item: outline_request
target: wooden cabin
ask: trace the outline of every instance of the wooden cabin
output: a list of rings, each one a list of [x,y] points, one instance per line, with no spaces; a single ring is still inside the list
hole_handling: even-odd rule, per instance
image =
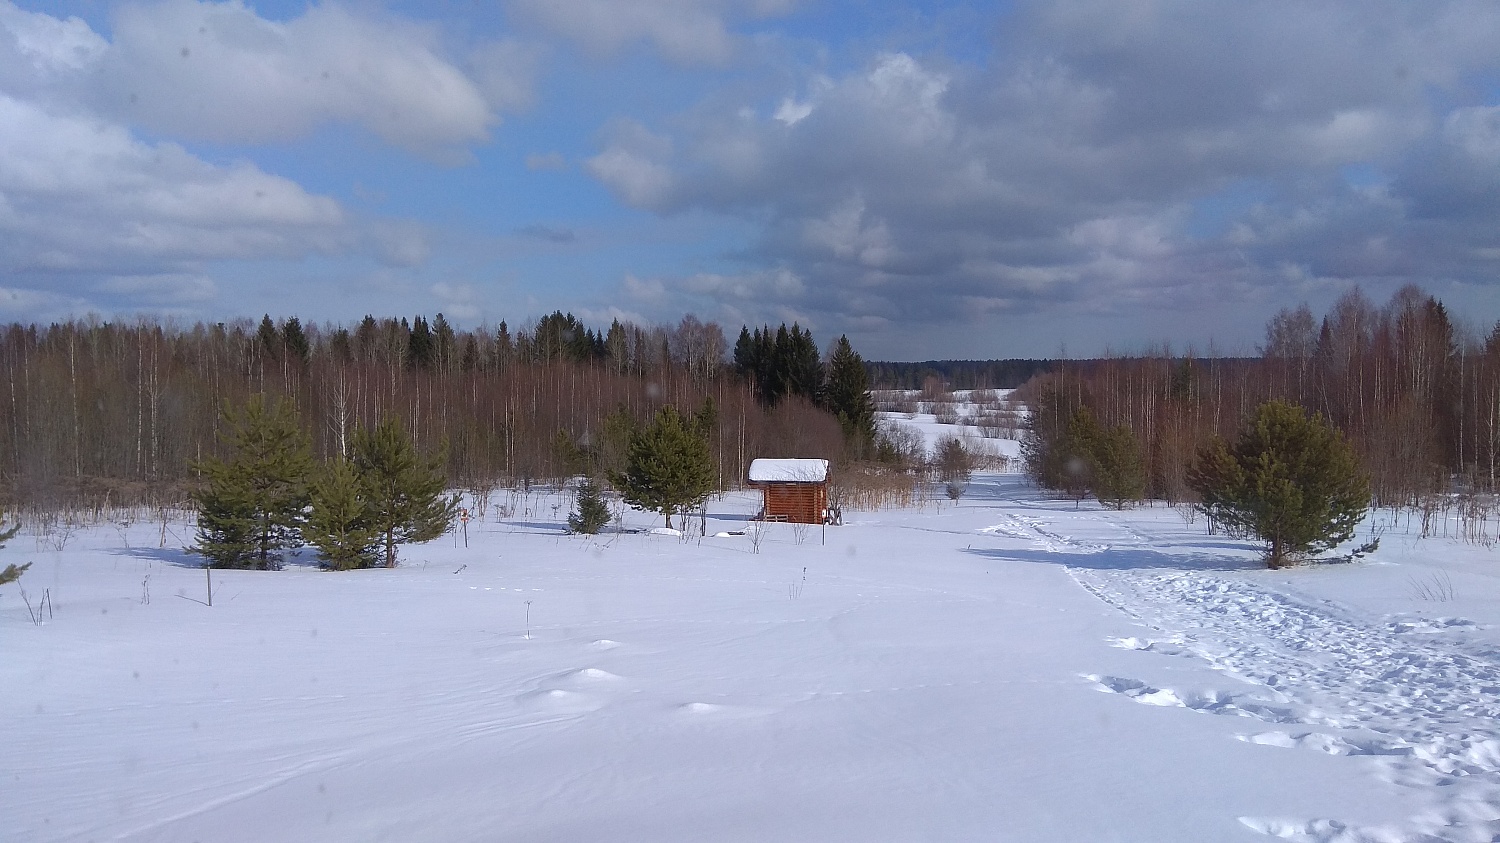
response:
[[[763,520],[811,524],[824,524],[827,512],[828,461],[821,459],[757,459],[752,461],[749,470],[748,485],[763,492],[763,508],[760,516]]]

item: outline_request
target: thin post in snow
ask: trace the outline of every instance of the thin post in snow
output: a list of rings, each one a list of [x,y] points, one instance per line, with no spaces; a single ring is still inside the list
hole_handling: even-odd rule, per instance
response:
[[[206,579],[207,583],[207,604],[210,608],[212,605],[212,595],[211,566],[205,566]]]

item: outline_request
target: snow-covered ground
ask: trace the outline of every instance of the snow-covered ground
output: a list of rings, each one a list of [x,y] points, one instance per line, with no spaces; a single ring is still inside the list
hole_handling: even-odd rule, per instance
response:
[[[1010,841],[1493,841],[1500,833],[1500,577],[1495,551],[1446,539],[1423,539],[1379,512],[1360,533],[1383,528],[1381,549],[1363,563],[1263,571],[1250,544],[1211,535],[1163,505],[1119,513],[1047,498],[1013,475],[981,474],[956,504],[937,496],[922,509],[853,513],[826,531],[774,523],[757,543],[745,520],[758,503],[743,493],[710,502],[706,539],[635,532],[589,538],[563,534],[567,502],[534,495],[468,524],[468,533],[405,549],[397,569],[323,574],[304,561],[278,573],[215,572],[212,608],[183,523],[94,524],[70,536],[17,536],[0,562],[36,562],[21,581],[33,605],[49,594],[50,612],[34,626],[14,584],[0,588],[1,839],[23,841],[1005,840]],[[653,519],[633,512],[626,524],[648,529]]]

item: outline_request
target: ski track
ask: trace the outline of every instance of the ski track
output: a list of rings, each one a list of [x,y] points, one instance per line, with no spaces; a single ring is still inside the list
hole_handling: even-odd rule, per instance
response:
[[[1361,828],[1330,818],[1301,819],[1241,817],[1242,825],[1272,837],[1306,843],[1492,843],[1500,840],[1500,667],[1496,652],[1466,652],[1460,640],[1430,633],[1474,627],[1460,618],[1427,623],[1369,622],[1328,601],[1307,603],[1239,577],[1206,571],[1068,566],[1070,577],[1097,598],[1164,636],[1161,640],[1117,639],[1108,643],[1128,649],[1202,659],[1215,669],[1253,686],[1249,693],[1161,688],[1133,678],[1084,674],[1098,688],[1141,703],[1251,719],[1273,727],[1240,735],[1245,742],[1368,759],[1384,780],[1437,795],[1430,810],[1412,818],[1407,828]],[[1092,527],[1107,524],[1121,532],[1119,543],[1103,544],[1074,540],[1037,518],[1007,514],[1006,522],[981,531],[1029,541],[1050,552],[1080,554],[1163,546],[1157,541],[1100,513],[1091,515]]]

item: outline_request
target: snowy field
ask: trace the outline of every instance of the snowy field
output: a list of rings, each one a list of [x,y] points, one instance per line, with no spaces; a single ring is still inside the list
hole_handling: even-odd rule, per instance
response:
[[[1488,841],[1500,839],[1500,575],[1495,551],[1447,539],[1414,539],[1415,530],[1378,512],[1360,531],[1382,530],[1381,550],[1360,563],[1266,572],[1248,543],[1212,536],[1163,505],[1118,513],[1047,498],[1011,474],[984,474],[956,504],[940,497],[920,509],[850,513],[834,528],[770,525],[757,543],[746,521],[758,502],[743,493],[710,502],[706,539],[637,532],[591,537],[565,535],[566,502],[535,495],[468,525],[468,534],[404,549],[399,569],[323,574],[305,558],[276,573],[215,571],[212,608],[183,523],[102,523],[65,537],[21,534],[0,553],[0,563],[34,561],[22,582],[33,605],[46,593],[51,610],[34,626],[14,584],[0,588],[0,714],[6,738],[0,769],[0,839],[23,841],[1003,841]],[[632,512],[627,527],[651,528],[651,517]]]

